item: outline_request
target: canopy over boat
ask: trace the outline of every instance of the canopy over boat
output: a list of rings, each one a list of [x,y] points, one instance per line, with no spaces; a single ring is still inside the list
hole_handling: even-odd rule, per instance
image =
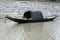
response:
[[[23,16],[23,18],[26,18],[27,20],[30,19],[33,21],[38,21],[43,20],[43,17],[42,12],[38,11],[26,11]]]

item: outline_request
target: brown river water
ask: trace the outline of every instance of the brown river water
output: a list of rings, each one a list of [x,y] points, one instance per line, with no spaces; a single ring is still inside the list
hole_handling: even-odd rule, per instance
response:
[[[5,23],[0,23],[0,39],[3,40],[59,40],[60,38],[60,30],[59,32],[60,28],[60,23],[58,19],[57,21],[57,17],[54,21],[44,22],[30,23],[22,24],[18,24],[12,21],[9,21]]]
[[[51,9],[51,13],[53,13],[54,14],[55,13],[55,15],[59,15],[56,19],[54,19],[54,21],[49,21],[49,22],[26,23],[26,24],[18,24],[14,22],[9,20],[6,23],[5,20],[2,21],[0,21],[0,40],[60,40],[60,14],[59,13],[60,13],[59,9],[60,10],[59,7],[60,7],[59,5],[60,5],[59,2],[58,5],[57,4],[54,4],[52,5],[52,4],[45,4],[45,6],[46,8],[43,7],[42,10],[47,8],[47,9],[49,9],[49,10],[46,10],[44,12],[46,12],[49,11]],[[54,5],[54,8],[52,9],[52,8],[46,7],[47,6],[51,5],[51,7],[53,7],[53,5]],[[5,12],[6,10],[8,10],[8,12],[12,12],[7,9],[3,10]],[[41,3],[40,5],[42,4],[41,8],[44,4]],[[16,2],[15,4],[18,4],[19,5],[19,2],[18,3]],[[58,10],[58,12],[55,12],[55,11]],[[24,5],[26,8],[27,6],[25,6],[25,4]],[[12,6],[14,6],[13,4]],[[2,10],[1,8],[0,10]],[[15,10],[17,12],[17,10]],[[2,11],[0,11],[1,13]],[[0,5],[2,5],[0,4]],[[55,9],[57,9],[55,10]],[[23,3],[22,4],[23,4]],[[30,5],[31,6],[31,5]],[[10,6],[9,7],[10,7]],[[12,7],[11,7],[12,8]],[[28,8],[29,9],[29,8]],[[12,9],[13,10],[13,9]],[[25,10],[25,9],[24,9]],[[39,9],[40,10],[40,9]],[[54,10],[53,9],[54,9]],[[48,12],[49,13],[49,12]],[[58,13],[58,14],[57,13]],[[1,19],[1,18],[0,19]],[[3,19],[3,18],[2,19]]]

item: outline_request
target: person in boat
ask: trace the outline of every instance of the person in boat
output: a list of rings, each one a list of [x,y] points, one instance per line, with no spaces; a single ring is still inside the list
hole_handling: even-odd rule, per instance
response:
[[[26,11],[23,16],[23,20],[24,19],[35,21],[39,21],[43,20],[43,17],[42,12],[38,11],[32,11],[28,10],[30,11]]]

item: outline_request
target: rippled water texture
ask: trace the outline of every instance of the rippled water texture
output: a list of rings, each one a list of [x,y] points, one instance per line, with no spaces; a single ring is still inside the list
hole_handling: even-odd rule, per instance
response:
[[[0,11],[1,18],[0,18],[0,40],[60,40],[60,8],[59,7],[60,7],[60,3],[35,3],[35,2],[27,2],[27,3],[26,2],[10,2],[8,3],[8,2],[3,3],[3,2],[0,2],[0,4],[1,6],[0,7],[3,6],[2,8],[0,8],[1,11]],[[43,15],[47,16],[46,15],[48,16],[48,15],[53,14],[53,15],[58,15],[58,17],[54,21],[50,21],[50,22],[26,23],[26,24],[18,24],[12,21],[8,20],[6,21],[6,19],[4,18],[6,15],[9,15],[13,17],[16,17],[16,18],[22,18],[20,16],[23,15],[23,14],[25,11],[31,9],[31,10],[39,10],[42,11]],[[16,13],[13,15],[13,13]],[[4,5],[6,6],[4,7]],[[11,7],[12,9],[10,9]],[[5,14],[3,14],[4,12]],[[28,5],[28,6],[25,6]],[[21,6],[21,5],[23,5]],[[13,10],[13,9],[15,9]],[[10,11],[10,10],[12,10]],[[19,14],[21,14],[19,15]],[[38,5],[38,6],[37,5]],[[7,6],[8,6],[8,7]],[[16,6],[16,7],[15,6]],[[7,8],[6,7],[7,7]],[[16,8],[17,7],[17,8]],[[25,8],[24,8],[25,7]],[[4,9],[5,8],[5,9]],[[21,8],[21,9],[20,9]],[[3,10],[2,10],[3,9]],[[18,10],[19,9],[19,10]],[[12,13],[12,14],[11,13]],[[2,16],[3,15],[3,16]],[[19,16],[19,17],[18,17]]]

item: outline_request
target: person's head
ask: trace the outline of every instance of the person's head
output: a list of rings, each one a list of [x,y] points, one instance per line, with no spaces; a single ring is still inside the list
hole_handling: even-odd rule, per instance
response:
[[[23,16],[23,18],[29,19],[30,17],[31,19],[31,13],[33,13],[29,10],[30,11],[26,11]]]

